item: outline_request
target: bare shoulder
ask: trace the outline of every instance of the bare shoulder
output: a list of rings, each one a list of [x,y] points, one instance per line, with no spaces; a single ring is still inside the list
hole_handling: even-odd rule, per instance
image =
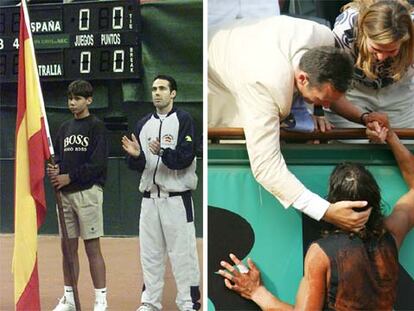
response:
[[[329,263],[329,258],[317,243],[313,243],[309,248],[306,254],[305,260],[304,275],[299,286],[298,292],[296,297],[295,310],[321,310],[323,306],[327,287],[327,279]]]
[[[330,263],[329,259],[327,255],[317,243],[312,243],[307,252],[305,258],[305,274],[306,272],[306,268],[310,269],[309,270],[308,272],[314,272],[318,273],[322,272],[326,272],[328,267]]]

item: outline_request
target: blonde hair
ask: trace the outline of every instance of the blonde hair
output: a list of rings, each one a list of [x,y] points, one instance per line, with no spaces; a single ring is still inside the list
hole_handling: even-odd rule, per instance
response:
[[[392,62],[389,75],[396,81],[402,77],[414,60],[414,36],[413,23],[410,14],[413,8],[407,1],[401,0],[356,0],[344,6],[343,9],[354,8],[359,11],[358,22],[356,33],[356,45],[358,49],[358,53],[356,61],[356,66],[362,70],[368,78],[373,79],[378,78],[378,73],[375,65],[376,61],[375,57],[368,51],[367,38],[376,44],[388,44],[397,42],[401,43],[400,49],[398,55],[392,58]]]

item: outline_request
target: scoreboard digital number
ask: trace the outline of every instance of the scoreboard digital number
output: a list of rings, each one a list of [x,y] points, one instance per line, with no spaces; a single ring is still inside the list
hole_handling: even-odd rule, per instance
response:
[[[81,78],[90,80],[103,79],[140,79],[141,58],[140,27],[140,13],[139,0],[129,1],[106,1],[57,4],[29,5],[30,25],[33,37],[38,67],[39,77],[44,81],[55,81],[72,80]],[[0,7],[0,82],[16,82],[18,71],[19,25],[20,7],[14,6]]]

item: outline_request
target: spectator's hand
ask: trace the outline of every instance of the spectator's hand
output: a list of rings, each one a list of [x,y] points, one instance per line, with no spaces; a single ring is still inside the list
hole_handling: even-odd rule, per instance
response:
[[[370,124],[367,124],[366,133],[367,137],[369,138],[370,142],[377,144],[382,144],[386,142],[386,140],[388,133],[389,129],[385,127],[380,128],[380,129],[379,133],[377,130],[372,130]]]
[[[123,136],[121,142],[122,142],[122,146],[123,148],[130,156],[137,157],[140,155],[141,151],[141,149],[137,139],[133,133],[131,136],[132,140],[130,140],[127,136]]]
[[[50,178],[54,177],[52,176],[57,176],[59,174],[60,170],[59,165],[57,164],[53,165],[53,164],[48,163],[46,170],[47,174],[49,177]]]
[[[379,121],[370,121],[372,122],[367,122],[366,127],[370,130],[377,133],[379,136],[379,134],[381,131],[382,126],[377,122]]]
[[[150,152],[154,154],[154,155],[158,155],[160,151],[160,143],[158,137],[157,139],[150,142],[149,144],[149,148]]]
[[[312,115],[313,120],[314,122],[315,130],[323,133],[327,131],[329,131],[335,127],[335,126],[328,121],[325,116],[320,116]]]
[[[225,261],[220,262],[221,266],[227,270],[219,270],[218,273],[224,277],[224,282],[226,287],[238,293],[243,297],[248,299],[252,299],[252,295],[258,288],[262,286],[260,272],[256,266],[250,258],[247,260],[248,266],[248,270],[242,263],[234,254],[230,254],[229,256],[234,263],[239,268],[236,268],[230,264]]]
[[[58,175],[51,177],[51,182],[54,187],[58,190],[67,185],[70,184],[71,180],[69,176],[69,174],[60,174],[62,175]]]
[[[366,124],[372,123],[373,121],[377,121],[380,127],[385,127],[389,129],[390,127],[388,118],[387,114],[379,112],[370,112],[365,119]]]
[[[367,207],[368,202],[364,201],[339,201],[341,202],[331,203],[323,218],[326,221],[340,228],[344,229],[348,231],[358,232],[364,228],[365,224],[368,220],[372,208],[360,212],[354,211],[357,209],[363,209]]]

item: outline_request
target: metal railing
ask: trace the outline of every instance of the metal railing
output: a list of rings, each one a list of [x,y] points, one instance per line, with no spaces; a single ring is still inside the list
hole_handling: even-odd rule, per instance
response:
[[[324,133],[317,131],[308,133],[288,131],[281,129],[280,134],[280,140],[284,140],[296,142],[300,141],[315,140],[325,141],[330,140],[364,139],[367,138],[364,128],[337,128]],[[217,143],[221,140],[232,139],[232,140],[241,139],[245,139],[243,128],[208,128],[208,137],[213,143]],[[414,129],[407,129],[400,128],[396,129],[393,129],[399,137],[401,139],[413,140],[414,144]]]

